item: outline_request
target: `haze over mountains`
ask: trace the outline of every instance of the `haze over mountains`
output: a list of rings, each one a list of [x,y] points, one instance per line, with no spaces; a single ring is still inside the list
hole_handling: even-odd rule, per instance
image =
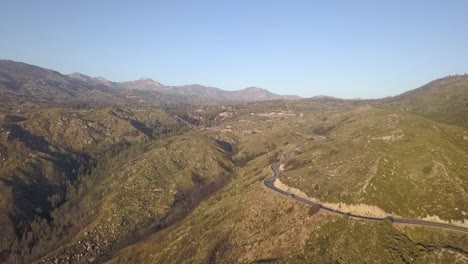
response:
[[[227,91],[217,88],[200,85],[168,86],[148,78],[142,78],[134,81],[120,82],[113,82],[100,77],[92,77],[79,73],[75,73],[68,75],[63,75],[58,72],[23,63],[6,60],[0,60],[0,83],[3,89],[10,94],[15,93],[27,96],[34,96],[40,98],[59,98],[67,95],[92,98],[100,94],[100,96],[114,97],[118,95],[129,97],[133,96],[141,100],[151,100],[152,96],[148,97],[144,95],[150,94],[154,97],[161,93],[164,98],[169,99],[169,96],[174,96],[176,100],[184,100],[195,103],[234,102],[247,102],[267,100],[286,99],[297,99],[301,97],[287,95],[285,96],[272,93],[265,89],[254,87],[249,87],[241,90],[233,91]]]
[[[143,78],[133,81],[114,83],[110,82],[98,77],[93,79],[100,83],[104,83],[109,86],[117,88],[141,90],[156,91],[160,92],[190,96],[197,96],[205,99],[223,102],[246,102],[281,99],[299,99],[299,96],[289,95],[280,95],[272,93],[265,89],[256,87],[247,87],[247,88],[235,91],[228,91],[213,87],[209,87],[197,84],[178,86],[168,86],[160,83],[149,78]],[[76,76],[76,73],[69,76]]]

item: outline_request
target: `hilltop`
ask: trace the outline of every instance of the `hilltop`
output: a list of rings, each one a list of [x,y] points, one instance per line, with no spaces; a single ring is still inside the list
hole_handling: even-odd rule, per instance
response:
[[[468,75],[457,75],[453,76],[449,76],[431,82],[419,88],[407,92],[395,97],[388,99],[389,107],[414,113],[435,120],[435,121],[468,127],[468,96],[466,91],[468,84]]]

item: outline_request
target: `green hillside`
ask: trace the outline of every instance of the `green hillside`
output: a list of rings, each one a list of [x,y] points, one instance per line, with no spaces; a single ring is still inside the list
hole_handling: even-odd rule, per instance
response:
[[[285,165],[281,179],[285,184],[294,187],[323,202],[349,204],[364,204],[376,206],[391,214],[414,218],[436,216],[447,221],[466,221],[468,140],[468,130],[459,122],[443,122],[420,111],[405,111],[395,107],[399,99],[395,98],[394,103],[368,101],[339,104],[333,99],[310,100],[289,104],[281,102],[274,104],[252,104],[233,110],[226,110],[225,118],[214,128],[237,139],[237,157],[244,165],[236,168],[234,180],[215,195],[203,203],[179,224],[154,234],[149,239],[123,249],[109,263],[357,263],[467,263],[468,243],[465,234],[435,229],[400,225],[389,222],[373,223],[321,212],[277,194],[264,187],[261,181],[272,174],[268,165],[288,151],[295,150],[291,159]],[[460,116],[460,112],[446,108],[446,115]],[[460,92],[467,95],[468,87]]]
[[[290,186],[298,188],[310,196],[326,202],[357,204],[361,203],[378,206],[389,213],[406,217],[423,218],[429,215],[436,215],[445,220],[462,220],[468,218],[468,194],[468,175],[467,171],[468,149],[468,132],[466,128],[439,123],[420,116],[404,113],[395,113],[368,108],[364,111],[354,111],[335,114],[328,116],[326,121],[315,124],[317,131],[327,130],[323,134],[324,140],[303,143],[292,160],[286,166],[282,181]]]
[[[467,86],[466,75],[445,78],[399,96],[380,100],[345,100],[323,97],[292,101],[282,100],[233,105],[188,105],[171,103],[158,107],[147,103],[96,107],[28,102],[17,107],[1,109],[0,125],[0,260],[10,263],[157,263],[462,263],[468,260],[468,241],[463,233],[425,227],[406,226],[388,221],[368,222],[321,211],[265,188],[263,180],[272,174],[270,164],[282,159],[281,188],[295,188],[294,192],[343,211],[382,217],[389,215],[420,219],[426,218],[460,224],[468,222],[468,128],[465,121]]]
[[[85,259],[94,259],[99,262],[110,257],[114,251],[132,241],[144,238],[146,234],[160,230],[185,216],[202,199],[210,195],[229,181],[232,164],[227,153],[213,140],[205,136],[187,135],[149,143],[122,153],[88,177],[85,177],[82,184],[64,207],[53,214],[54,220],[62,226],[75,225],[80,224],[78,220],[69,217],[70,213],[82,215],[90,214],[92,219],[82,219],[90,222],[80,230],[66,246],[61,247],[52,254],[40,261],[47,264],[55,259],[62,261],[81,261]],[[72,204],[77,204],[79,208],[73,208]]]
[[[468,127],[468,96],[467,92],[468,88],[468,75],[458,75],[443,78],[433,81],[417,89],[412,90],[394,98],[389,99],[389,103],[384,106],[395,110],[411,112],[422,115],[430,119],[440,122]]]
[[[444,263],[448,262],[462,263],[468,251],[468,242],[463,234],[423,228],[392,227],[391,222],[379,223],[364,222],[322,212],[317,213],[308,206],[279,195],[264,187],[261,180],[270,175],[268,155],[263,155],[248,163],[244,168],[236,171],[236,176],[233,181],[211,198],[204,202],[191,214],[179,224],[157,233],[146,240],[121,250],[109,263],[289,263],[407,263],[412,261],[416,263]]]
[[[75,183],[82,176],[90,172],[95,165],[99,163],[107,156],[111,156],[132,144],[153,138],[178,133],[184,130],[187,125],[183,122],[159,109],[140,109],[112,108],[80,110],[51,108],[53,109],[31,110],[25,109],[19,113],[4,115],[4,119],[0,121],[0,213],[0,230],[2,234],[0,241],[0,255],[8,253],[13,242],[22,237],[26,231],[30,229],[30,225],[35,218],[44,219],[49,219],[51,211],[62,204],[66,198],[67,188]]]

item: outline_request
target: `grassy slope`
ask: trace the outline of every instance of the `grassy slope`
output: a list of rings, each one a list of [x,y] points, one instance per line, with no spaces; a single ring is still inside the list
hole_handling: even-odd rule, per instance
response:
[[[307,219],[307,208],[301,205],[297,205],[272,194],[262,186],[261,180],[271,172],[265,166],[269,162],[265,154],[249,164],[248,168],[241,169],[236,171],[236,177],[231,183],[209,199],[203,202],[192,214],[177,225],[154,235],[146,241],[127,248],[118,254],[112,262],[155,263],[208,263],[220,262],[231,263],[239,260],[244,262],[253,261],[262,257],[269,258],[281,252],[285,254],[290,251],[292,246],[299,244],[299,239],[294,239],[306,229],[308,225],[314,225],[312,219]],[[296,221],[303,223],[291,229],[287,228]],[[291,218],[287,218],[288,214]]]
[[[412,217],[422,217],[428,214],[436,214],[445,219],[462,219],[466,210],[466,190],[467,130],[463,128],[466,90],[464,84],[454,84],[449,80],[450,89],[443,94],[436,88],[433,95],[422,90],[422,95],[409,94],[384,105],[378,102],[374,108],[362,106],[350,109],[355,103],[348,103],[338,100],[302,100],[291,104],[287,101],[256,103],[235,107],[236,113],[232,117],[212,119],[220,125],[209,130],[223,131],[220,136],[236,140],[238,153],[234,158],[242,164],[253,158],[245,167],[235,169],[234,180],[202,204],[184,220],[159,232],[144,227],[164,222],[173,205],[191,198],[185,191],[228,171],[232,165],[213,140],[203,135],[187,135],[139,146],[131,155],[121,154],[78,187],[75,202],[81,203],[77,215],[91,215],[91,220],[70,242],[45,258],[43,262],[58,260],[62,262],[95,260],[100,261],[108,258],[113,250],[151,235],[147,240],[123,249],[113,258],[114,262],[185,263],[247,262],[278,259],[288,262],[352,262],[362,255],[367,262],[408,261],[412,258],[420,262],[428,261],[441,262],[454,260],[462,255],[453,252],[457,250],[466,255],[467,238],[452,232],[432,231],[422,228],[398,230],[387,225],[354,221],[324,214],[309,215],[307,207],[274,194],[263,187],[261,180],[271,173],[267,166],[281,153],[302,145],[283,177],[285,182],[325,201],[375,204],[390,212]],[[53,119],[52,126],[44,128],[45,120],[35,123],[28,123],[28,129],[41,127],[38,131],[54,130],[54,140],[61,141],[76,138],[76,128],[62,134],[55,131],[58,119]],[[53,215],[65,223],[73,224],[75,215],[66,205]],[[110,124],[123,120],[98,113],[89,115]],[[97,124],[93,124],[91,131],[99,131],[119,136],[117,131],[107,131]],[[138,136],[145,134],[146,129],[138,124],[130,129]],[[143,120],[151,111],[132,113]],[[458,92],[456,97],[447,97],[451,90]],[[147,230],[147,234],[140,235],[138,230]],[[363,241],[372,240],[368,247]],[[144,121],[151,124],[152,117]],[[386,253],[373,255],[373,251]],[[90,148],[97,144],[87,143]],[[344,230],[337,236],[337,230]],[[439,106],[433,108],[429,103]]]
[[[359,221],[347,218],[337,218],[330,219],[309,234],[309,238],[304,244],[303,252],[290,258],[285,262],[294,263],[466,263],[468,259],[468,238],[455,232],[446,232],[421,228],[393,228],[390,222],[378,223]]]
[[[467,129],[438,123],[422,117],[409,114],[394,114],[390,112],[369,108],[365,110],[358,110],[331,115],[326,121],[316,124],[321,128],[330,128],[325,135],[326,139],[321,141],[313,141],[303,145],[300,151],[288,165],[282,179],[287,184],[302,190],[312,197],[329,202],[364,203],[378,206],[388,212],[408,217],[424,217],[428,215],[437,215],[444,219],[461,220],[467,217],[468,206],[465,202],[468,198],[468,175],[466,169],[468,157]]]
[[[215,142],[206,136],[194,135],[186,135],[158,141],[141,146],[143,152],[130,156],[128,160],[109,163],[109,167],[105,168],[99,176],[89,178],[83,185],[85,195],[81,200],[82,205],[81,210],[85,212],[91,212],[94,216],[94,220],[87,226],[68,244],[42,260],[42,262],[47,263],[56,259],[60,261],[77,261],[84,259],[93,259],[101,261],[129,239],[139,230],[149,226],[155,227],[168,221],[168,216],[177,217],[174,206],[184,199],[198,199],[187,195],[189,190],[211,183],[215,184],[219,179],[228,177],[229,169],[232,165],[227,156]],[[58,214],[67,214],[65,211]]]
[[[147,240],[121,250],[109,263],[258,263],[264,261],[275,261],[280,263],[403,263],[411,258],[422,263],[426,260],[438,257],[436,253],[444,248],[452,248],[467,253],[468,247],[465,235],[422,228],[398,230],[387,224],[363,222],[323,213],[313,214],[309,212],[309,207],[274,193],[263,186],[261,180],[271,174],[268,165],[270,161],[268,155],[262,155],[243,168],[236,171],[236,178],[225,188],[203,203],[189,216],[179,224],[154,235]],[[453,251],[440,261],[451,260],[457,255],[461,256]]]
[[[3,114],[0,123],[1,128],[0,135],[0,228],[2,235],[0,239],[0,260],[3,253],[7,252],[11,245],[24,231],[29,229],[29,225],[35,217],[48,218],[49,212],[55,205],[60,205],[64,198],[67,186],[89,170],[91,165],[105,153],[112,149],[116,150],[124,148],[133,142],[139,142],[175,129],[183,128],[182,124],[175,118],[158,109],[140,108],[133,109],[123,108],[88,110],[72,110],[51,108],[39,110],[30,110],[26,109],[14,115]]]
[[[412,90],[394,98],[389,99],[387,103],[383,107],[395,110],[415,113],[440,122],[468,127],[468,95],[468,75],[463,75],[459,76],[452,76],[439,79],[429,83],[417,89]]]
[[[237,136],[239,144],[239,156],[258,157],[236,170],[236,178],[226,187],[201,205],[190,215],[179,224],[154,235],[146,241],[122,249],[109,263],[245,263],[275,261],[279,263],[404,263],[412,261],[416,263],[464,263],[468,254],[468,242],[463,234],[425,228],[392,227],[389,223],[372,223],[353,220],[323,213],[313,215],[307,206],[278,195],[263,187],[261,180],[272,173],[268,166],[276,156],[299,145],[303,147],[295,154],[295,161],[286,167],[285,181],[325,200],[332,201],[364,202],[378,205],[401,214],[425,216],[426,213],[433,213],[455,219],[459,217],[464,206],[466,175],[463,169],[466,152],[464,141],[465,129],[436,122],[420,116],[366,107],[348,110],[329,109],[329,112],[320,112],[310,109],[300,109],[295,116],[286,117],[276,114],[265,116],[260,113],[272,113],[271,107],[267,112],[254,108],[219,125],[226,133]],[[400,186],[408,190],[408,196],[394,190]],[[450,194],[439,193],[439,188],[450,190]],[[437,180],[443,170],[445,180]],[[370,178],[367,188],[362,189],[363,184]],[[438,205],[448,205],[447,211]],[[421,200],[419,195],[424,195],[426,200]],[[453,210],[454,202],[459,210]],[[430,170],[424,168],[432,163]],[[433,207],[424,207],[429,202]],[[381,161],[375,166],[379,156]],[[424,191],[432,191],[427,196]]]

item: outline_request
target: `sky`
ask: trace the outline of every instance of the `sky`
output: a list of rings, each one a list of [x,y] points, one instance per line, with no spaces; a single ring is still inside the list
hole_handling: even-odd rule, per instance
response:
[[[254,86],[265,88],[280,94],[294,94],[306,97],[325,95],[347,98],[376,98],[396,95],[441,77],[468,72],[468,1],[405,1],[337,1],[251,0],[133,1],[83,0],[79,1],[45,0],[16,1],[0,0],[0,58],[24,62],[56,70],[65,74],[79,72],[92,76],[100,76],[113,81],[124,81],[147,77],[168,85],[199,84],[233,90]]]

